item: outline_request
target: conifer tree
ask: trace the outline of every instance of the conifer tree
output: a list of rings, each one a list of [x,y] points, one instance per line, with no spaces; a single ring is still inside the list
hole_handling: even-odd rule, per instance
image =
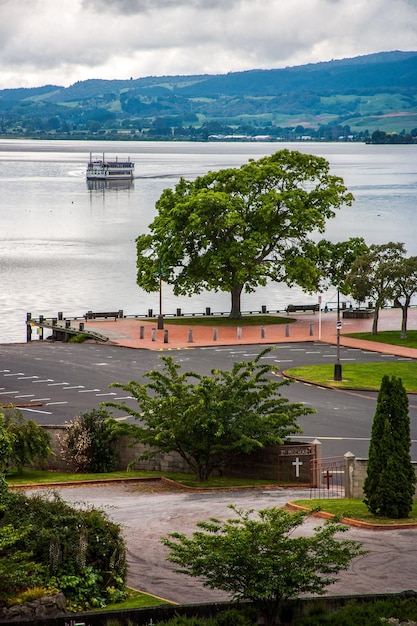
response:
[[[408,411],[408,397],[400,378],[384,376],[378,396],[376,410],[373,423],[368,462],[367,475],[364,485],[365,503],[371,513],[392,518],[407,518],[412,508],[413,498],[415,488],[416,478],[410,455],[411,440],[410,435],[410,421]]]

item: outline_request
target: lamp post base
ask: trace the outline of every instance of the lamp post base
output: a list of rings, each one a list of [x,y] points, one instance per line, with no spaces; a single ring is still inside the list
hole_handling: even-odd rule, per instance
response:
[[[158,315],[157,327],[158,329],[159,330],[164,328],[164,320],[162,315]]]
[[[334,367],[334,381],[342,381],[342,364],[340,363],[336,363]]]

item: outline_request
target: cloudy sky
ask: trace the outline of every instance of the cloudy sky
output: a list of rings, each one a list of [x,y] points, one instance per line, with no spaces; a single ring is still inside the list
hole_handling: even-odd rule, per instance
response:
[[[223,73],[258,68],[277,68],[342,58],[389,50],[417,50],[417,0],[0,0],[0,88],[29,87],[51,84],[67,86],[77,81],[92,78],[108,79],[181,74]]]

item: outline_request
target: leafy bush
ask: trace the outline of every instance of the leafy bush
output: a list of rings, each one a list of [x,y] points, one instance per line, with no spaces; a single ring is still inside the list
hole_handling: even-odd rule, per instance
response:
[[[5,582],[7,576],[15,591],[41,585],[48,587],[52,586],[65,593],[68,604],[72,609],[93,608],[103,606],[119,592],[124,592],[127,566],[124,541],[120,533],[120,527],[109,520],[104,512],[94,509],[77,510],[68,504],[56,493],[45,495],[36,493],[31,497],[2,488],[0,492],[0,569],[0,588],[7,586]],[[1,543],[2,535],[8,540]]]
[[[111,417],[110,413],[102,407],[80,415],[73,421],[67,424],[65,434],[59,438],[61,445],[61,453],[63,458],[69,466],[77,472],[96,473],[113,472],[117,467],[118,459],[115,447],[115,443],[120,435],[126,431],[126,426],[122,425]]]
[[[323,605],[320,612],[313,610],[299,621],[299,626],[332,626],[335,624],[342,626],[379,626],[384,623],[384,620],[392,619],[399,620],[406,622],[410,620],[417,621],[417,598],[396,597],[391,599],[360,603],[355,601],[350,602],[336,611],[326,611]],[[388,623],[399,623],[397,621]]]
[[[42,467],[52,453],[50,445],[51,441],[50,436],[45,430],[32,420],[26,421],[23,417],[19,410],[12,406],[4,408],[4,415],[0,415],[0,471],[6,472],[14,468],[21,470],[25,466],[37,464]]]

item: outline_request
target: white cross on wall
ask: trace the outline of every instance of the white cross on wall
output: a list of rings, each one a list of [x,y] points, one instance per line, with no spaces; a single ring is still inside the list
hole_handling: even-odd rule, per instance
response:
[[[304,463],[299,460],[299,457],[296,457],[296,460],[293,462],[292,463],[293,466],[295,466],[295,474],[297,478],[300,476],[300,466],[304,465],[302,464]]]

